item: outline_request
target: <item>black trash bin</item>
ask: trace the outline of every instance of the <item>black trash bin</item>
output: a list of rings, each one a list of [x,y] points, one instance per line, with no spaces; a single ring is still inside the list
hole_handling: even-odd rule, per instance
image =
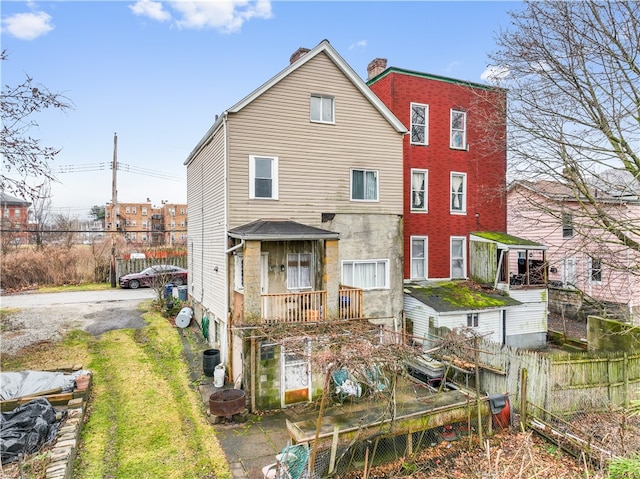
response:
[[[217,349],[210,349],[203,351],[203,369],[205,376],[213,377],[214,375],[215,368],[220,362],[220,351]]]

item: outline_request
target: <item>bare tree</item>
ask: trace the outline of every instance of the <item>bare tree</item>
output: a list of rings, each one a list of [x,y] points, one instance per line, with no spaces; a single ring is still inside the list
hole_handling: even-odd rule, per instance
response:
[[[563,190],[546,196],[553,201],[534,202],[546,215],[561,221],[570,203],[575,231],[603,258],[610,258],[610,266],[629,270],[629,261],[615,262],[622,250],[634,255],[640,252],[640,214],[629,214],[628,204],[639,204],[640,182],[640,2],[627,1],[613,2],[558,2],[528,0],[521,11],[511,12],[512,27],[499,33],[497,50],[489,55],[494,65],[491,80],[508,89],[507,121],[510,180],[525,180],[529,187],[535,188],[542,183],[560,185]],[[634,268],[632,274],[640,274],[640,269]]]
[[[32,239],[37,249],[42,249],[49,239],[45,237],[45,232],[49,226],[48,224],[50,219],[51,207],[50,180],[46,179],[34,191],[32,207],[33,217],[33,221],[30,226],[32,233]]]
[[[31,77],[27,76],[24,82],[17,86],[3,85],[0,97],[0,102],[2,121],[2,132],[0,140],[0,150],[2,158],[2,171],[0,175],[0,190],[35,201],[38,194],[38,186],[31,186],[32,181],[39,182],[55,180],[50,168],[50,163],[61,150],[51,147],[42,145],[40,140],[29,136],[29,130],[39,125],[33,118],[33,114],[49,108],[56,108],[64,111],[72,107],[67,98],[57,93],[52,93],[44,86],[35,82]],[[4,49],[0,54],[0,61],[7,61],[7,53]]]
[[[78,224],[77,220],[70,217],[69,214],[58,213],[53,216],[52,235],[51,241],[55,241],[60,244],[68,250],[71,249],[76,242],[76,238],[78,229]]]

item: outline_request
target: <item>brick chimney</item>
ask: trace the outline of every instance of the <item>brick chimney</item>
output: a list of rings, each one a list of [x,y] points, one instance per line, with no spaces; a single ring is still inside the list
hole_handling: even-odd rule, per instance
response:
[[[300,47],[291,55],[290,60],[290,64],[292,64],[293,63],[306,54],[310,51],[310,49],[302,47]]]
[[[368,76],[367,80],[369,80],[376,76],[382,72],[387,68],[387,58],[376,58],[369,63],[367,68]]]

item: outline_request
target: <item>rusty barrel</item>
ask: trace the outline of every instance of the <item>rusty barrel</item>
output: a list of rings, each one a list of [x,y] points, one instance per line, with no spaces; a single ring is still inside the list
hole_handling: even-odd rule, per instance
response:
[[[224,416],[226,417],[241,413],[245,408],[245,393],[243,390],[235,389],[230,389],[217,392],[210,395],[209,404],[210,414],[216,416]]]

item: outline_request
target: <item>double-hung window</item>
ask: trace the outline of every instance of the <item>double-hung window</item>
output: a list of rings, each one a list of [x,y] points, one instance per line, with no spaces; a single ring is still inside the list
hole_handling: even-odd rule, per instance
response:
[[[451,278],[454,279],[461,279],[466,277],[466,237],[451,237],[450,242]]]
[[[427,279],[427,238],[425,237],[411,236],[411,279]]]
[[[422,170],[412,169],[411,174],[411,210],[423,211],[427,211],[427,198],[428,170]]]
[[[252,199],[278,199],[278,157],[259,156],[251,155],[249,158],[249,197]]]
[[[598,284],[602,282],[602,262],[600,259],[589,257],[588,261],[589,277],[589,282],[593,284]]]
[[[312,287],[311,280],[311,270],[312,256],[308,253],[295,253],[287,255],[287,288],[291,290],[308,289]]]
[[[351,200],[370,201],[378,201],[378,172],[375,170],[371,170],[351,169]]]
[[[451,182],[451,195],[450,212],[456,214],[466,214],[466,174],[464,173],[451,172],[450,182]]]
[[[453,149],[466,149],[466,112],[464,111],[451,109],[450,137],[450,147]]]
[[[329,123],[335,123],[335,115],[334,98],[330,96],[326,96],[313,94],[311,95],[310,110],[310,118],[312,122]]]
[[[478,327],[479,323],[479,314],[477,313],[468,313],[467,316],[467,327]]]
[[[388,258],[383,260],[347,260],[342,262],[342,284],[349,286],[365,289],[388,289],[389,280],[388,276],[389,264]]]
[[[573,215],[570,213],[562,213],[562,238],[572,238],[574,233],[573,228]]]
[[[428,105],[411,103],[411,144],[418,145],[428,145]]]

